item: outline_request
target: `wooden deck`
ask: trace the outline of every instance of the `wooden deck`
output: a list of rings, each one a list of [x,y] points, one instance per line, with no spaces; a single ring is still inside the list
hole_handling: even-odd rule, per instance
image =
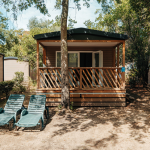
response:
[[[70,67],[68,68],[69,78],[70,98],[70,102],[73,102],[74,107],[75,106],[125,106],[126,104],[126,91],[124,87],[124,81],[123,74],[120,67],[105,67],[101,68],[97,67]],[[61,101],[61,68],[59,67],[41,67],[39,68],[39,72],[38,85],[37,94],[45,94],[47,98],[47,106],[54,106],[58,105]]]
[[[70,90],[70,102],[73,102],[73,105],[76,106],[126,106],[126,90],[124,89],[108,89],[102,88],[104,89],[88,89],[74,90]],[[44,90],[38,89],[37,92],[37,94],[42,94],[46,95],[47,99],[45,100],[47,101],[46,105],[49,106],[57,106],[60,104],[61,100],[61,90]]]

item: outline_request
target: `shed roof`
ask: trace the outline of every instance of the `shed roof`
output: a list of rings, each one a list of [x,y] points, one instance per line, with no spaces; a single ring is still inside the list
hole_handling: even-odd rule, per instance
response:
[[[8,56],[10,57],[4,57],[4,61],[5,60],[11,59],[18,60],[18,57]]]
[[[76,28],[68,30],[67,31],[67,36],[68,40],[127,40],[128,38],[128,36],[123,34],[114,33],[102,31],[90,29],[84,28]],[[39,34],[34,36],[34,39],[39,40],[60,40],[61,34],[61,32],[59,31],[55,32],[51,32],[49,33]]]

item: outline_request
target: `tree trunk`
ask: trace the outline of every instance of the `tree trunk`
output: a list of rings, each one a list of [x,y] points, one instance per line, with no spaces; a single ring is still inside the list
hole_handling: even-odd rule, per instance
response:
[[[63,107],[67,107],[69,103],[69,97],[70,99],[69,92],[69,84],[68,67],[68,57],[67,40],[67,24],[68,10],[69,0],[63,0],[62,2],[62,6],[61,23],[61,89],[62,87],[61,96],[61,102],[63,106]]]

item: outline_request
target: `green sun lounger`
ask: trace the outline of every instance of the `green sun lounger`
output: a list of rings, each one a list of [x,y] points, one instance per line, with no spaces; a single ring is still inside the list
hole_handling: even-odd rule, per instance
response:
[[[22,105],[25,97],[25,95],[15,94],[11,94],[9,97],[5,106],[3,110],[3,108],[0,108],[0,126],[2,126],[6,124],[9,124],[9,130],[11,130],[11,126],[12,124],[14,128],[14,124],[16,121],[17,114],[18,116],[21,112]]]
[[[16,126],[21,127],[34,127],[38,125],[41,125],[41,130],[43,129],[44,125],[44,111],[47,110],[47,116],[46,116],[48,119],[48,110],[45,106],[46,100],[46,96],[44,95],[32,95],[30,98],[30,103],[29,101],[28,109],[22,111],[20,120],[16,123],[15,124]]]

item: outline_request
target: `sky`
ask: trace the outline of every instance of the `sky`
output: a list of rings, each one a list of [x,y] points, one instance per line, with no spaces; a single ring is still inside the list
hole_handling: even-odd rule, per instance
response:
[[[40,11],[35,8],[34,7],[34,6],[28,9],[23,11],[18,14],[18,18],[17,21],[14,21],[12,16],[11,13],[6,12],[4,9],[1,9],[2,13],[10,19],[9,24],[9,28],[11,29],[15,28],[16,29],[21,29],[28,30],[27,25],[31,17],[37,17],[38,19],[42,18],[43,19],[55,20],[55,18],[56,16],[61,14],[61,10],[58,10],[54,8],[55,2],[55,0],[46,0],[46,7],[48,8],[49,14],[52,16],[50,17],[49,17],[46,15],[41,14]],[[88,8],[85,6],[83,6],[83,1],[81,0],[80,5],[81,3],[81,10],[78,11],[77,8],[75,11],[75,5],[73,2],[73,0],[70,0],[69,9],[69,13],[68,13],[71,18],[72,19],[77,21],[77,22],[74,26],[74,28],[82,27],[86,27],[84,24],[85,21],[90,19],[91,21],[95,21],[95,19],[97,16],[95,13],[96,9],[101,9],[100,3],[99,5],[96,0],[90,0],[90,7]]]

